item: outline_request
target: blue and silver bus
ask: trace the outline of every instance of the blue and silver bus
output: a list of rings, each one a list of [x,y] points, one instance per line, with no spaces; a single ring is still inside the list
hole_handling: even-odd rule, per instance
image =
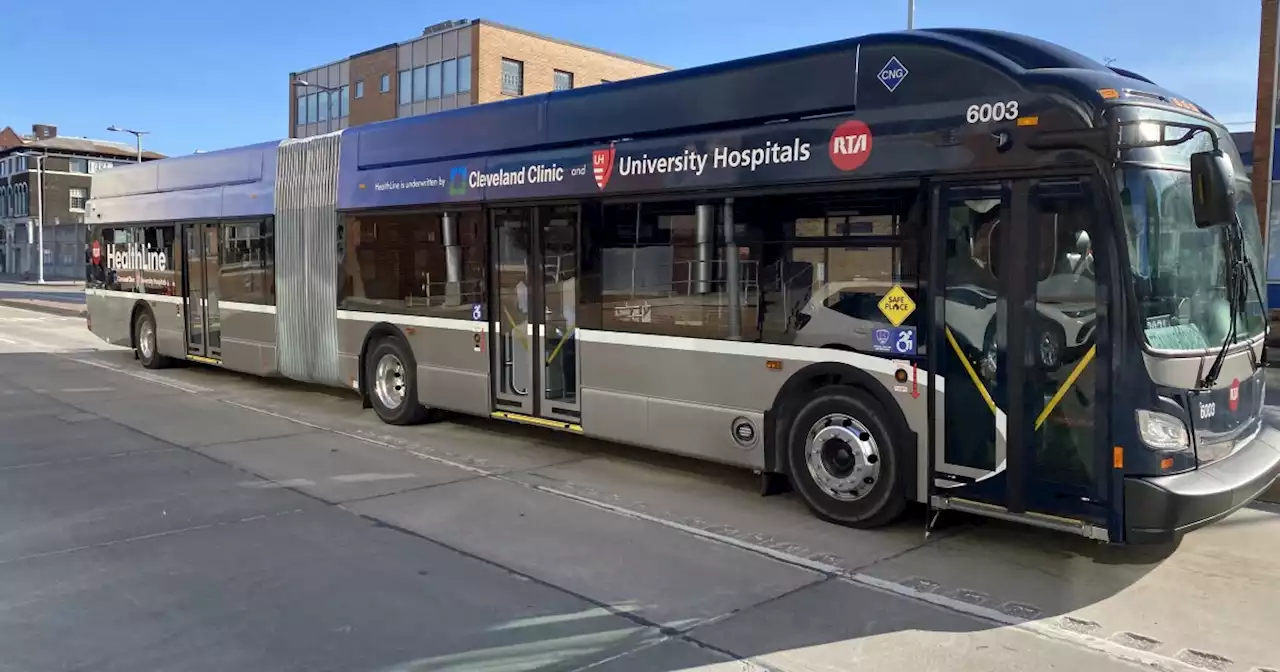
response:
[[[87,216],[93,231],[86,289],[92,331],[109,342],[131,347],[146,368],[186,360],[243,372],[351,388],[386,423],[411,424],[452,412],[536,425],[758,471],[766,494],[792,487],[825,520],[856,527],[884,526],[911,504],[997,517],[1116,543],[1155,543],[1217,520],[1252,501],[1280,474],[1280,435],[1264,407],[1263,341],[1266,321],[1259,225],[1244,168],[1225,128],[1194,103],[1134,73],[1110,68],[1060,46],[1018,35],[964,28],[873,35],[631,80],[345,129],[341,132],[164,160],[95,174]]]

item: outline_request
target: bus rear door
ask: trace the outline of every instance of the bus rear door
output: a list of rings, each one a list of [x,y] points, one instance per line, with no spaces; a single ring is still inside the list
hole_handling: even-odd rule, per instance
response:
[[[579,211],[578,205],[548,205],[533,207],[512,207],[491,210],[492,232],[490,263],[490,365],[494,415],[506,419],[581,432],[581,413],[576,341],[576,310],[579,269],[577,254]]]

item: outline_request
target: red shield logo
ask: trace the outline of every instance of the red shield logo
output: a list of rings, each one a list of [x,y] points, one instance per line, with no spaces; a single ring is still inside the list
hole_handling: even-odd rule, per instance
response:
[[[615,155],[615,148],[611,145],[608,149],[593,150],[592,159],[593,176],[598,187],[602,190],[606,187],[611,177],[613,171]]]
[[[101,242],[96,240],[92,242],[91,249],[91,256],[93,264],[98,264],[101,259]]]
[[[1228,404],[1229,410],[1233,412],[1237,410],[1239,402],[1240,390],[1240,382],[1238,378],[1233,380],[1229,389]]]

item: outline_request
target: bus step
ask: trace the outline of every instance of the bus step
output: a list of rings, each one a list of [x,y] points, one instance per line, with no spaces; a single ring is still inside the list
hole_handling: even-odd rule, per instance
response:
[[[1084,521],[1032,512],[1014,513],[995,505],[959,498],[936,495],[932,498],[932,504],[935,509],[952,510],[1062,532],[1078,535],[1090,539],[1109,543],[1109,536],[1106,529]]]

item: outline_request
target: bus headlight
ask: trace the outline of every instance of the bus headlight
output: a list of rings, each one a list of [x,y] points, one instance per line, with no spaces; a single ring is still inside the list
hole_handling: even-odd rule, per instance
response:
[[[1145,444],[1152,448],[1167,450],[1178,450],[1185,451],[1190,449],[1190,437],[1185,425],[1181,420],[1171,415],[1155,411],[1139,409],[1136,411],[1140,437]]]

